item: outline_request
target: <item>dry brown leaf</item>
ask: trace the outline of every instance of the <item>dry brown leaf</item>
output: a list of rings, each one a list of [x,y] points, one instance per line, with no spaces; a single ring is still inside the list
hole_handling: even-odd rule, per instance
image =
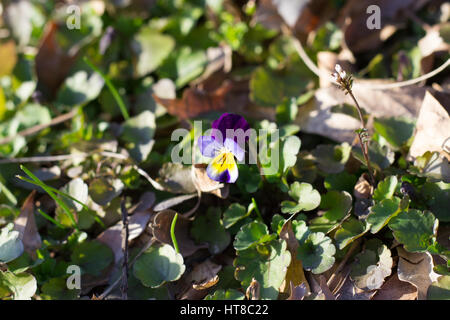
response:
[[[77,53],[69,54],[65,52],[57,42],[57,32],[59,27],[54,21],[50,21],[47,25],[37,54],[35,60],[36,71],[38,79],[38,85],[39,87],[47,97],[51,99],[55,97],[57,91],[63,82],[76,59]]]
[[[350,105],[354,104],[350,97],[334,86],[323,88],[316,90],[315,97],[310,102],[299,109],[299,114],[295,122],[301,126],[303,132],[325,136],[339,142],[345,142],[352,143],[355,137],[355,130],[360,128],[360,121],[350,116],[344,114],[331,112],[331,107],[346,103]],[[422,100],[425,94],[426,89],[416,86],[405,87],[393,90],[376,90],[370,89],[367,85],[371,83],[379,83],[378,79],[371,81],[364,81],[364,86],[355,86],[353,92],[362,108],[369,114],[375,117],[383,117],[400,116],[415,119],[419,111]]]
[[[288,293],[294,289],[292,289],[304,283],[309,293],[310,289],[303,270],[302,262],[296,258],[297,256],[297,249],[299,245],[292,228],[292,223],[290,219],[289,221],[284,224],[280,233],[280,238],[286,241],[288,250],[291,254],[292,258],[287,270],[284,282],[280,288],[280,292],[284,293]]]
[[[192,285],[193,289],[198,290],[202,290],[207,289],[215,285],[219,280],[218,273],[223,267],[214,263],[209,259],[208,259],[202,263],[196,265],[191,273]]]
[[[195,164],[193,167],[194,173],[194,177],[193,181],[197,188],[202,192],[212,193],[218,197],[224,199],[228,197],[229,191],[229,185],[227,184],[225,185],[209,178],[206,171],[206,164]]]
[[[330,289],[327,284],[327,281],[323,275],[319,275],[319,284],[321,288],[326,300],[336,300],[336,298],[332,293]]]
[[[177,299],[196,300],[201,300],[207,295],[209,291],[208,289],[215,285],[219,279],[217,274],[221,270],[222,266],[214,263],[209,259],[208,259],[203,262],[196,265],[194,267],[190,273],[185,273],[182,277],[176,284]]]
[[[291,281],[290,286],[290,296],[286,299],[289,300],[303,300],[308,293],[308,290],[305,284],[306,283],[303,283],[297,286],[294,286]]]
[[[418,300],[425,300],[427,296],[427,291],[432,282],[438,280],[436,279],[440,276],[433,271],[434,263],[431,254],[427,252],[421,253],[412,253],[408,252],[401,247],[396,248],[399,256],[398,267],[398,276],[399,280],[411,283],[413,285],[417,288],[418,294]]]
[[[170,114],[177,116],[181,119],[189,119],[210,111],[218,111],[227,109],[228,103],[227,97],[233,87],[233,83],[227,80],[222,86],[212,91],[207,91],[196,88],[189,88],[184,90],[183,95],[181,99],[167,99],[161,98],[154,94],[152,95],[156,102],[164,106]]]
[[[191,238],[189,233],[191,221],[183,216],[178,214],[178,218],[175,227],[175,234],[179,247],[180,252],[184,258],[191,255],[198,250],[203,248],[207,248],[209,246],[207,244],[197,245]],[[159,241],[166,244],[173,245],[170,233],[171,224],[174,217],[176,213],[174,210],[168,209],[160,212],[155,215],[151,227],[152,231],[155,238]]]
[[[403,22],[407,20],[407,16],[401,13],[405,10],[409,10],[413,12],[419,9],[426,4],[429,0],[352,0],[346,2],[346,4],[341,10],[339,14],[340,19],[338,23],[344,30],[345,42],[352,52],[357,53],[364,52],[378,48],[386,40],[392,35]],[[381,30],[375,29],[371,30],[367,28],[367,19],[370,17],[366,10],[370,5],[377,5],[380,9]]]
[[[114,254],[115,259],[115,263],[117,263],[121,260],[123,256],[122,247],[122,234],[123,222],[121,221],[115,225],[107,229],[98,236],[97,239],[99,241],[110,247]],[[139,236],[145,229],[151,217],[150,212],[146,211],[138,211],[133,214],[129,216],[128,226],[129,230],[129,241],[131,241]]]
[[[422,155],[427,151],[437,151],[442,153],[447,146],[448,152],[450,152],[450,134],[449,130],[450,126],[450,118],[449,114],[450,110],[450,98],[446,94],[437,92],[433,94],[427,90],[417,119],[415,137],[409,151],[409,155],[414,158]],[[439,100],[444,101],[446,95],[447,96],[446,107]]]
[[[246,295],[247,300],[259,300],[260,298],[260,285],[258,281],[254,278],[252,278],[252,280],[249,286],[247,287],[245,297]]]
[[[417,289],[411,284],[407,282],[399,281],[397,273],[396,273],[388,279],[377,292],[375,296],[374,296],[372,300],[417,300]]]
[[[34,198],[37,191],[32,191],[25,201],[22,206],[20,215],[16,219],[14,223],[14,230],[18,231],[24,246],[24,250],[28,253],[33,256],[35,255],[35,250],[40,248],[42,244],[42,241],[36,225],[34,213]]]
[[[376,290],[372,291],[365,291],[360,289],[356,287],[350,277],[347,277],[344,283],[340,289],[336,294],[337,300],[369,300],[373,297],[376,292]]]

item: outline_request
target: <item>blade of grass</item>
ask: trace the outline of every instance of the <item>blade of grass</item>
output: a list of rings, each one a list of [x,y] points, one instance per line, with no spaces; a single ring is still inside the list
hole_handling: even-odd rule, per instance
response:
[[[38,211],[44,218],[48,220],[54,224],[58,227],[62,229],[63,229],[67,228],[61,224],[54,219],[50,216],[44,212],[40,209],[38,209]]]
[[[113,96],[113,97],[117,103],[123,116],[125,120],[128,120],[130,117],[127,110],[125,105],[117,90],[107,76],[100,71],[96,66],[85,57],[83,59],[86,64],[92,69],[99,74],[104,79],[105,83]]]
[[[179,249],[177,241],[175,235],[175,227],[178,216],[178,213],[176,213],[172,221],[171,226],[170,232],[172,241],[175,249],[176,253],[179,253]]]
[[[43,189],[47,192],[52,199],[63,209],[70,219],[75,229],[78,230],[78,227],[75,219],[70,209],[65,202],[60,199],[51,189],[36,176],[24,166],[22,165],[19,167],[32,179]]]
[[[103,228],[107,228],[106,227],[103,222],[87,205],[75,198],[68,194],[64,192],[47,185],[48,188],[53,192],[68,198],[76,202],[82,206],[87,212],[89,214],[94,218],[96,222],[100,224]],[[32,180],[25,177],[19,176],[17,176],[19,179],[37,186],[41,186],[40,184]]]

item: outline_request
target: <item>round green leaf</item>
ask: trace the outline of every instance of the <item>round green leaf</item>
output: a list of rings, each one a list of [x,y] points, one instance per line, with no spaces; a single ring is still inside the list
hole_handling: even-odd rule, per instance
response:
[[[165,282],[175,281],[179,279],[185,271],[185,267],[182,255],[178,253],[176,253],[172,246],[164,244],[164,245],[156,247],[152,246],[141,255],[136,261],[133,267],[133,274],[141,281],[144,286],[154,288],[161,286]]]
[[[335,261],[334,255],[336,251],[335,247],[332,243],[331,239],[321,232],[316,233],[310,233],[307,237],[305,241],[301,241],[297,250],[297,259],[301,260],[304,268],[309,271],[313,272],[315,274],[319,274],[324,272],[330,269],[333,265]]]
[[[403,244],[405,249],[410,252],[423,252],[427,250],[430,245],[432,245],[435,239],[435,234],[434,232],[437,221],[432,213],[428,211],[422,212],[418,210],[413,209],[401,212],[389,222],[389,228],[391,228],[394,236],[397,241]]]
[[[12,223],[8,224],[8,225],[1,229],[0,234],[0,262],[6,263],[11,261],[15,259],[21,255],[24,251],[24,247],[22,242],[20,238],[20,235],[18,231],[12,231],[13,225]]]
[[[236,269],[235,275],[237,280],[241,281],[241,285],[245,288],[249,286],[254,277],[260,284],[260,298],[273,300],[277,299],[280,287],[285,278],[287,268],[291,260],[290,252],[286,250],[287,246],[286,242],[282,240],[273,241],[261,248],[253,247],[249,249],[237,252],[237,257],[234,261],[234,265]]]
[[[86,273],[95,276],[99,276],[103,270],[109,266],[113,261],[113,252],[109,247],[102,243],[98,241],[94,240],[95,241],[85,241],[75,247],[71,255],[72,264],[78,265],[82,269],[83,273]]]

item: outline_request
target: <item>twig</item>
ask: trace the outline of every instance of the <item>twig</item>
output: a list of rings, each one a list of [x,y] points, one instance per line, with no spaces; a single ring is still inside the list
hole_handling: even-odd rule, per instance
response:
[[[102,300],[106,298],[110,293],[119,283],[122,279],[123,275],[122,273],[114,282],[114,283],[109,286],[97,299],[100,300]],[[151,239],[139,252],[132,260],[130,263],[130,267],[134,264],[138,257],[139,258],[142,254],[142,253],[146,251],[155,241],[155,239]]]
[[[77,114],[78,110],[79,109],[73,109],[73,110],[65,114],[63,114],[53,119],[49,122],[44,124],[37,125],[27,129],[21,131],[15,135],[7,137],[0,139],[0,145],[7,144],[13,141],[16,137],[21,136],[23,137],[35,134],[49,127],[59,124],[68,120],[72,118]]]
[[[355,78],[354,86],[355,90],[357,88],[364,87],[369,88],[373,90],[386,90],[399,88],[416,84],[433,77],[441,72],[447,68],[450,64],[450,58],[446,62],[436,69],[426,74],[416,78],[405,81],[385,84],[370,84],[362,82]],[[294,47],[301,58],[307,67],[315,74],[319,77],[329,77],[329,74],[319,69],[307,54],[304,49],[300,41],[296,37],[292,36]],[[293,35],[290,31],[285,31],[286,34]]]
[[[125,206],[125,198],[122,198],[121,204],[122,220],[123,224],[122,231],[122,250],[123,254],[122,277],[122,284],[121,288],[122,296],[122,300],[128,300],[127,290],[128,292],[128,241],[129,237],[128,218],[128,214],[127,210]]]
[[[342,260],[327,282],[328,287],[330,287],[333,282],[338,274],[340,273],[345,266],[345,265],[352,254],[356,249],[361,241],[361,239],[360,238],[353,241],[352,245],[347,252]]]

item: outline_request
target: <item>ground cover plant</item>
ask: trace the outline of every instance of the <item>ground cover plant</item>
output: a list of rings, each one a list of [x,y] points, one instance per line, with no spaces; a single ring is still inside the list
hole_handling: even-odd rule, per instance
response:
[[[72,1],[10,0],[0,3],[0,300],[124,299],[261,300],[450,300],[450,67],[450,6],[446,1],[372,0],[210,0]]]

